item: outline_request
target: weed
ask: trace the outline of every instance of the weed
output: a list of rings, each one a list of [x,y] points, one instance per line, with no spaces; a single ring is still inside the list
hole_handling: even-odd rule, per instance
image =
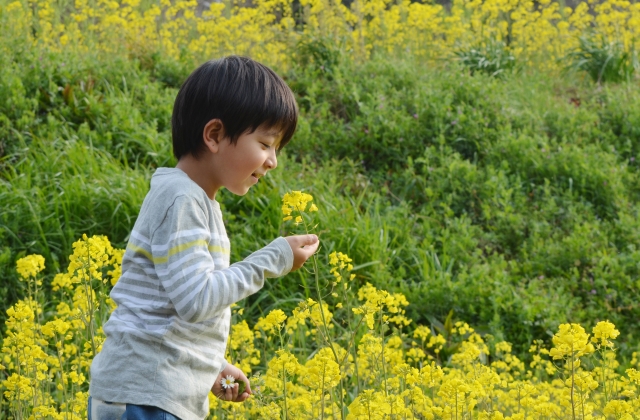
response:
[[[566,71],[583,71],[587,73],[593,81],[598,84],[605,83],[618,83],[631,80],[636,70],[640,69],[640,64],[637,53],[634,48],[626,50],[621,42],[610,40],[603,35],[590,34],[579,37],[579,45],[575,50],[568,53],[565,59],[569,63],[566,67]]]
[[[510,52],[505,43],[501,41],[492,40],[484,44],[478,45],[474,47],[460,49],[455,52],[455,56],[464,67],[469,70],[472,75],[476,73],[482,73],[494,77],[503,77],[507,74],[517,70],[517,61],[514,55]]]

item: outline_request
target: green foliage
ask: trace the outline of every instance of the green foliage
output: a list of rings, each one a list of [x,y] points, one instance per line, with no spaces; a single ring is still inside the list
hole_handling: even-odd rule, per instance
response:
[[[620,41],[611,41],[602,35],[598,36],[591,34],[580,37],[578,48],[567,55],[567,59],[569,63],[566,70],[576,70],[585,71],[595,83],[617,83],[631,80],[636,70],[640,68],[640,62],[634,49],[627,51]]]
[[[508,49],[506,44],[501,41],[492,40],[486,44],[460,49],[454,53],[461,64],[470,71],[471,74],[480,73],[493,77],[503,77],[508,73],[512,72],[517,69],[517,63],[514,56]]]
[[[298,133],[280,157],[279,168],[241,198],[223,191],[220,196],[232,245],[232,261],[238,260],[285,232],[281,224],[280,197],[286,190],[303,189],[313,194],[319,209],[323,255],[336,250],[348,253],[355,262],[356,283],[373,282],[377,287],[404,292],[411,303],[409,310],[416,321],[442,323],[450,312],[482,331],[515,343],[517,351],[524,352],[531,341],[566,320],[590,325],[607,318],[631,333],[639,326],[640,225],[639,208],[640,89],[630,84],[593,87],[568,78],[553,80],[547,75],[503,72],[500,79],[476,70],[473,76],[457,67],[425,68],[413,62],[379,58],[356,64],[328,40],[305,40],[295,53],[298,63],[282,74],[297,93],[301,111]],[[124,246],[148,186],[148,179],[157,166],[171,166],[170,115],[177,89],[191,67],[155,56],[133,60],[58,55],[42,56],[35,49],[0,57],[0,202],[4,203],[0,226],[0,297],[9,306],[21,292],[13,268],[17,258],[26,253],[42,253],[46,259],[49,278],[64,265],[73,240],[83,234],[106,234],[116,246]],[[295,273],[267,283],[265,290],[247,299],[245,314],[250,320],[274,307],[291,307],[311,293],[303,275]],[[620,342],[637,343],[639,338],[630,335]]]
[[[341,60],[341,49],[336,45],[336,41],[330,38],[322,38],[308,37],[300,40],[296,50],[298,62],[307,69],[311,69],[322,75],[326,76],[328,80],[333,80],[333,73],[337,70]]]

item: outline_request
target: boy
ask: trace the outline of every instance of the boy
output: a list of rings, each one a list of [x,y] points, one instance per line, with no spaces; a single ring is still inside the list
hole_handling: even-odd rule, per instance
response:
[[[291,90],[272,70],[248,58],[232,56],[207,62],[192,73],[182,86],[175,101],[172,119],[173,152],[178,161],[176,168],[159,168],[152,177],[150,190],[143,203],[123,258],[121,278],[110,294],[118,306],[104,326],[106,341],[91,365],[89,420],[134,419],[166,419],[201,420],[208,414],[208,391],[227,401],[244,401],[251,393],[248,379],[241,371],[223,360],[230,324],[230,305],[258,291],[266,278],[278,277],[298,268],[318,249],[319,241],[315,235],[300,235],[277,239],[240,262],[229,266],[229,243],[215,194],[223,186],[236,195],[243,195],[269,171],[277,166],[276,152],[291,139],[297,123],[297,107]],[[246,383],[246,391],[238,395],[238,385],[224,389],[220,381],[228,375]]]

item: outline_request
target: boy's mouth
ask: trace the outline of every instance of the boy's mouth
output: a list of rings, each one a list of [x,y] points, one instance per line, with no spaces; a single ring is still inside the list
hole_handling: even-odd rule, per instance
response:
[[[252,177],[256,178],[257,180],[261,178],[261,177],[265,175],[264,174],[256,173],[252,173]]]

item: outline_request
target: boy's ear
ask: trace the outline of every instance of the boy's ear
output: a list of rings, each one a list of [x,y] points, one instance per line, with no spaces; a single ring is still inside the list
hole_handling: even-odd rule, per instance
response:
[[[220,143],[225,137],[224,127],[220,119],[211,119],[205,126],[203,130],[203,139],[204,145],[209,151],[213,153],[217,153]]]

